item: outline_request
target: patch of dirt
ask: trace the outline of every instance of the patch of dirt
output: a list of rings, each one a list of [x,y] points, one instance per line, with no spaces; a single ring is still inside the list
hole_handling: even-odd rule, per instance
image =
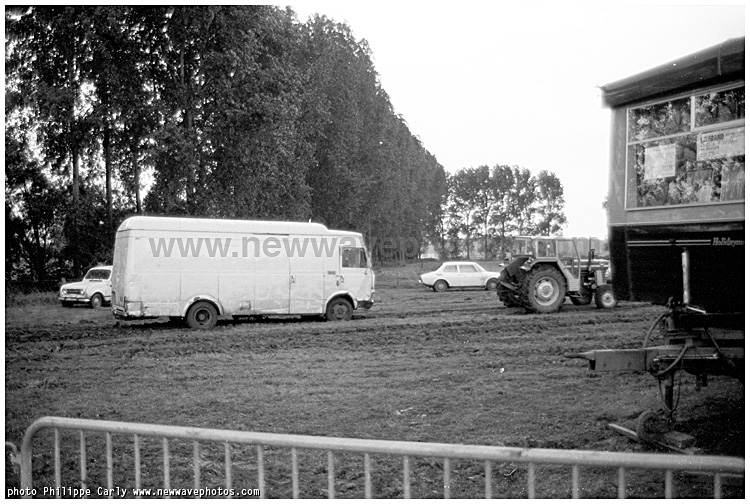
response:
[[[239,322],[223,319],[213,331],[193,331],[161,319],[135,322],[116,322],[107,308],[6,307],[6,439],[19,445],[27,427],[40,416],[58,416],[310,435],[488,445],[618,451],[654,451],[610,431],[608,422],[633,428],[640,411],[661,407],[656,381],[648,375],[631,373],[591,374],[585,361],[565,359],[562,354],[604,348],[637,348],[662,307],[625,302],[612,312],[566,303],[559,314],[535,315],[503,307],[492,291],[450,291],[440,294],[416,286],[414,271],[383,271],[378,303],[369,311],[355,312],[354,321],[337,323],[291,319]],[[708,387],[696,392],[691,376],[682,376],[678,429],[696,437],[704,453],[744,457],[744,387],[739,381],[712,377]],[[325,454],[303,451],[299,455],[301,497],[327,497],[327,463]],[[404,489],[400,457],[373,456],[373,495],[380,498],[400,497]],[[336,497],[363,497],[364,480],[361,455],[336,454]],[[267,448],[265,473],[267,496],[291,497],[289,450]],[[442,497],[443,460],[414,460],[411,465],[413,497]],[[452,461],[452,497],[482,497],[484,490],[484,466],[480,462]],[[504,464],[493,465],[493,496],[526,497],[526,467]],[[540,467],[537,473],[537,497],[570,497],[570,469]],[[192,488],[192,444],[174,442],[170,449],[171,485]],[[616,497],[617,471],[581,470],[582,497]],[[257,488],[254,447],[233,447],[234,488]],[[128,436],[114,436],[115,485],[133,487],[133,446]],[[51,434],[41,434],[35,445],[34,480],[40,487],[54,482]],[[142,440],[143,486],[162,487],[161,442]],[[87,435],[88,486],[107,485],[102,435]],[[664,474],[637,471],[628,475],[628,497],[662,497]],[[80,486],[78,434],[62,434],[64,485]],[[204,445],[202,483],[223,487],[223,446]],[[674,475],[678,497],[712,496],[712,479],[692,474]],[[741,482],[725,481],[725,496],[744,496]],[[18,486],[18,477],[6,463],[6,484]]]

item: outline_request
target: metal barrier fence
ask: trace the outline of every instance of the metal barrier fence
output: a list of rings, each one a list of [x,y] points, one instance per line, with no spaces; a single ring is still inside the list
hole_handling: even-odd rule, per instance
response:
[[[443,460],[443,493],[445,498],[451,498],[451,461],[458,459],[482,461],[484,465],[485,498],[492,498],[492,463],[507,462],[527,465],[528,498],[536,497],[536,466],[543,464],[571,467],[571,492],[573,499],[580,496],[580,467],[618,468],[618,498],[626,498],[626,475],[628,469],[647,469],[664,471],[664,496],[672,498],[674,471],[713,474],[714,498],[722,497],[722,479],[730,477],[744,478],[744,459],[735,457],[609,452],[446,444],[290,435],[122,422],[51,417],[43,417],[34,422],[25,432],[20,453],[12,443],[6,443],[6,449],[12,450],[11,461],[21,467],[21,489],[32,489],[32,441],[36,433],[43,429],[52,429],[54,433],[54,475],[56,488],[71,488],[63,486],[61,466],[61,430],[78,431],[80,436],[80,472],[81,490],[85,492],[87,483],[87,453],[86,432],[106,432],[106,471],[108,488],[114,488],[113,478],[114,470],[111,435],[131,435],[133,439],[135,489],[141,489],[141,437],[161,438],[163,453],[163,487],[170,490],[170,440],[193,440],[194,491],[201,488],[200,442],[211,442],[224,444],[225,485],[227,490],[232,489],[232,445],[252,445],[256,447],[258,492],[250,495],[264,498],[266,494],[264,456],[264,447],[283,447],[291,449],[292,497],[300,497],[298,449],[317,450],[327,452],[328,498],[334,498],[334,453],[346,452],[363,454],[365,498],[372,498],[372,474],[371,457],[374,453],[402,456],[404,498],[410,498],[412,480],[410,466],[413,457],[436,458]]]

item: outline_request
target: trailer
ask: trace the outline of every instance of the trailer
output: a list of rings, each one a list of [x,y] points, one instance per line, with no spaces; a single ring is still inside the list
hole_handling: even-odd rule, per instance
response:
[[[593,371],[648,371],[658,380],[664,400],[662,412],[643,412],[636,428],[640,438],[652,442],[663,439],[673,421],[675,372],[683,370],[696,376],[697,386],[706,386],[708,375],[727,375],[743,380],[744,372],[745,145],[744,138],[745,118],[744,39],[739,37],[602,88],[604,105],[612,109],[610,169],[608,203],[610,263],[614,293],[619,300],[644,301],[665,306],[664,312],[653,322],[640,348],[594,350],[571,356],[587,359]]]
[[[351,319],[353,310],[373,307],[375,274],[361,233],[330,230],[321,224],[312,223],[137,216],[126,219],[118,229],[115,243],[112,288],[112,310],[116,318],[127,319],[162,317],[184,321],[194,329],[213,328],[219,316],[245,317],[307,315],[324,317],[328,320],[343,321]]]

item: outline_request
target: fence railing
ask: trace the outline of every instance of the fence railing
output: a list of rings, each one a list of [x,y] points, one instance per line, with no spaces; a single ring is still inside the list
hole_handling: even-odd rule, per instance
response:
[[[674,497],[673,480],[675,471],[713,474],[713,494],[716,499],[722,497],[722,482],[724,478],[744,478],[744,459],[735,457],[642,453],[609,452],[449,444],[292,435],[109,421],[53,417],[43,417],[34,422],[25,433],[20,451],[11,443],[6,443],[6,449],[12,450],[11,461],[20,466],[21,489],[26,497],[32,496],[29,491],[34,488],[32,478],[32,442],[36,434],[43,429],[52,429],[54,436],[54,480],[57,488],[69,488],[69,495],[82,495],[87,489],[87,451],[86,432],[102,432],[106,434],[106,474],[108,488],[114,488],[113,435],[130,435],[133,440],[134,468],[134,496],[139,497],[142,481],[141,438],[160,438],[163,455],[163,489],[170,489],[170,440],[191,440],[193,444],[193,477],[195,496],[201,487],[201,443],[219,443],[224,445],[224,478],[227,491],[233,487],[232,445],[251,445],[256,447],[257,488],[251,496],[266,497],[264,447],[284,447],[290,449],[292,497],[300,497],[299,461],[298,450],[319,450],[327,453],[327,491],[329,499],[335,497],[334,454],[343,452],[363,454],[364,497],[372,498],[372,454],[384,454],[402,456],[403,480],[403,498],[410,498],[412,479],[411,462],[416,457],[443,459],[443,496],[450,499],[452,486],[451,463],[456,459],[466,459],[483,462],[485,497],[492,498],[493,464],[502,463],[524,464],[527,468],[527,497],[535,498],[537,466],[544,464],[569,467],[571,472],[570,488],[573,499],[580,497],[580,471],[582,467],[617,468],[618,498],[625,498],[627,470],[644,469],[664,471],[664,497]],[[78,431],[80,438],[79,452],[80,492],[63,485],[61,463],[61,431]]]

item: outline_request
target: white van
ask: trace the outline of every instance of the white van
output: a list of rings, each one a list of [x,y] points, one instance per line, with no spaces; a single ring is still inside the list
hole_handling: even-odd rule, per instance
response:
[[[321,224],[309,223],[136,216],[126,219],[118,229],[115,243],[111,302],[114,316],[125,319],[166,316],[183,319],[191,328],[214,328],[218,316],[229,315],[236,317],[267,315],[322,315],[328,320],[350,320],[354,309],[371,307],[374,302],[374,273],[361,233],[329,230]]]

